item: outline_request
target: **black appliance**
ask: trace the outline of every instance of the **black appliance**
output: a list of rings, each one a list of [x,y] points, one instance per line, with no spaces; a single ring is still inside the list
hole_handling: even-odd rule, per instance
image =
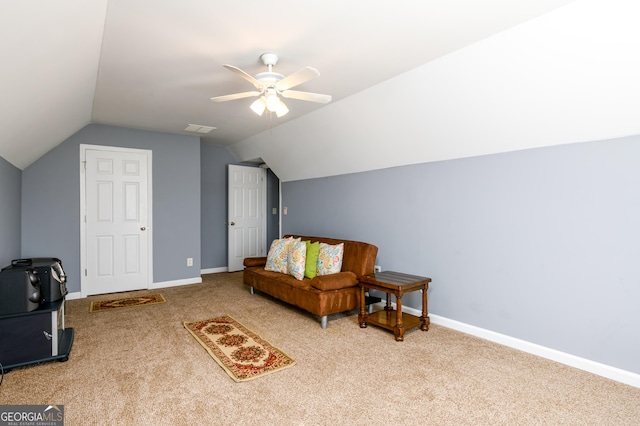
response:
[[[42,303],[47,303],[54,302],[61,299],[66,296],[68,292],[66,288],[66,284],[67,278],[63,268],[61,260],[57,258],[42,258],[17,259],[12,261],[12,267],[17,268],[33,268],[37,273],[40,279]]]
[[[37,273],[35,269],[31,267],[17,267],[9,266],[0,270],[0,315],[5,315],[17,313],[28,312],[38,309],[42,301],[42,297],[40,281]]]
[[[64,319],[65,314],[66,276],[60,260],[56,258],[13,259],[11,265],[0,270],[0,361],[5,371],[16,367],[54,360],[67,361],[74,338],[74,328],[65,328]]]

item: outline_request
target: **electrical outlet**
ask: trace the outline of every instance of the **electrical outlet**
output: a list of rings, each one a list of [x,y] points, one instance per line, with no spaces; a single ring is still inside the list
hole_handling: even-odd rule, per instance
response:
[[[187,266],[189,267],[193,266],[193,258],[187,258]]]
[[[379,265],[374,265],[374,273],[379,273],[383,270],[381,270],[381,266]]]

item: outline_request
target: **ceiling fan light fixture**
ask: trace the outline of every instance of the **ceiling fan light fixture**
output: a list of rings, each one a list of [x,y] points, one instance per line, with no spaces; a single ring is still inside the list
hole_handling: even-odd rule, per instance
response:
[[[279,107],[281,102],[275,91],[275,90],[268,89],[266,95],[266,108],[271,112],[276,112]]]
[[[266,108],[267,104],[263,95],[261,97],[252,103],[250,107],[257,115],[262,116]]]
[[[275,111],[277,117],[281,117],[287,114],[289,111],[288,107],[285,105],[283,101],[278,98],[279,103],[277,108]]]
[[[253,76],[235,66],[224,64],[223,67],[233,72],[251,83],[257,90],[250,91],[221,96],[211,97],[212,102],[222,102],[251,97],[260,97],[249,106],[257,115],[263,116],[265,109],[281,118],[290,111],[281,99],[281,97],[321,103],[331,102],[331,96],[295,90],[290,89],[313,79],[320,75],[317,69],[307,66],[287,76],[273,71],[273,67],[278,61],[277,55],[272,53],[265,53],[260,57],[264,64],[268,67],[268,71],[259,73]]]

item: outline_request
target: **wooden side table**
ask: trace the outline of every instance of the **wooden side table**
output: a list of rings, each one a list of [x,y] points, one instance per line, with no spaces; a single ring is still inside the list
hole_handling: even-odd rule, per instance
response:
[[[405,331],[419,326],[422,331],[427,331],[431,322],[428,316],[427,297],[428,284],[432,282],[430,278],[389,271],[372,274],[360,278],[359,284],[361,291],[361,309],[358,317],[361,328],[366,328],[369,323],[394,331],[395,341],[403,341]],[[422,315],[418,317],[402,312],[402,295],[418,290],[422,290]],[[365,293],[368,289],[378,290],[387,293],[385,309],[368,314],[365,303]],[[396,301],[396,310],[394,314],[390,298],[391,294],[395,295]]]

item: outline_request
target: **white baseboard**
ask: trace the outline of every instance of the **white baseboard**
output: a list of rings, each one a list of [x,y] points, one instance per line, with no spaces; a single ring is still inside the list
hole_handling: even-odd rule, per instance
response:
[[[219,267],[217,268],[202,269],[201,272],[202,275],[214,273],[228,272],[228,267]]]
[[[150,285],[149,290],[178,286],[202,283],[202,277],[194,277],[192,278],[184,279],[153,283]],[[84,298],[81,292],[74,292],[66,294],[66,300],[71,300]]]
[[[179,286],[186,285],[201,283],[203,279],[199,276],[195,277],[186,279],[176,280],[161,282],[153,283],[149,289],[157,289],[162,288]]]
[[[82,292],[75,292],[71,293],[68,293],[66,296],[66,300],[71,300],[84,298],[83,297],[81,293]]]
[[[579,369],[616,381],[638,388],[640,388],[640,375],[635,373],[624,370],[556,350],[505,335],[433,314],[428,314],[432,323],[468,334],[516,349]],[[421,316],[421,311],[417,309],[403,306],[403,311],[417,316]],[[377,304],[381,306],[385,306],[382,302]],[[395,303],[391,304],[395,309]]]

